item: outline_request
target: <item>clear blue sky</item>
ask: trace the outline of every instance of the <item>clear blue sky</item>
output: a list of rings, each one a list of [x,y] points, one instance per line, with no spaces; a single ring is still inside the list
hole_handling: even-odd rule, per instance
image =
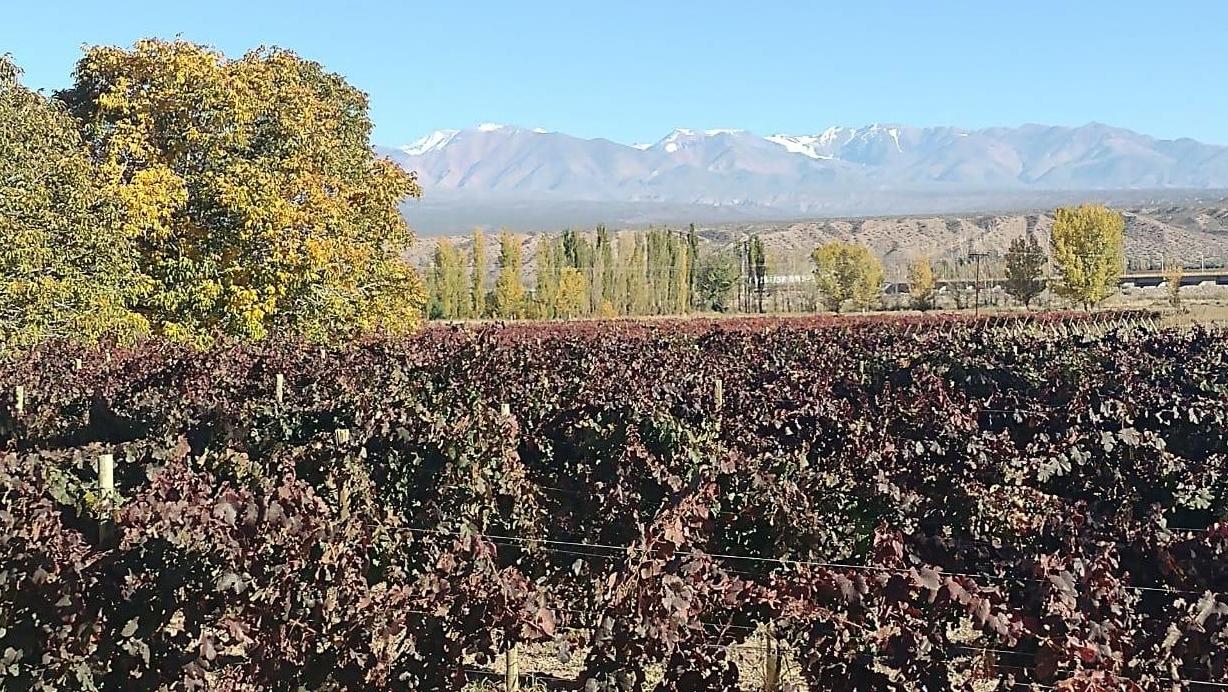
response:
[[[1228,51],[1223,45],[1228,3],[1221,0],[1159,2],[1092,0],[859,1],[855,2],[680,0],[465,2],[253,0],[178,1],[16,0],[6,7],[0,27],[0,52],[12,52],[31,86],[51,89],[66,86],[82,44],[129,44],[139,37],[182,37],[215,46],[233,57],[258,44],[282,46],[319,61],[370,94],[378,144],[402,144],[436,128],[472,126],[488,120],[629,142],[654,141],[675,127],[742,127],[761,133],[813,133],[832,124],[859,125],[875,122],[976,127],[1033,123],[1077,125],[1096,120],[1162,137],[1186,136],[1228,145]]]

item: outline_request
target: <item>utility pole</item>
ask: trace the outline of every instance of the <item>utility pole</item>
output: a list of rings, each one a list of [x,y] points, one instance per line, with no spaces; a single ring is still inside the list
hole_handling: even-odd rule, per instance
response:
[[[976,264],[974,290],[974,316],[979,316],[979,299],[981,287],[980,275],[981,259],[987,256],[985,252],[975,251],[970,253],[970,258],[975,259]]]

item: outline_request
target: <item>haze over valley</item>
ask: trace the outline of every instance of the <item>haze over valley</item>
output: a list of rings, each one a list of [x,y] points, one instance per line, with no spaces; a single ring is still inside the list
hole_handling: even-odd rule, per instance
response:
[[[586,139],[559,132],[487,123],[468,129],[435,131],[405,146],[376,148],[419,177],[425,195],[402,206],[407,218],[423,234],[459,232],[477,226],[505,226],[520,230],[550,230],[576,224],[630,225],[672,222],[741,222],[828,217],[1028,210],[1092,200],[1123,206],[1214,200],[1228,185],[1228,147],[1184,139],[1161,139],[1096,122],[1077,127],[1030,125],[976,129],[875,124],[859,127],[829,127],[810,134],[758,134],[738,129],[676,129],[652,143],[624,144],[601,138]]]

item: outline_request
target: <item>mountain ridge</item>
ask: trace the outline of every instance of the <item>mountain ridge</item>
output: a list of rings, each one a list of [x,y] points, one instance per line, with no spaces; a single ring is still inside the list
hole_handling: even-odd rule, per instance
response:
[[[1005,200],[1040,205],[1053,198],[1084,192],[1096,197],[1118,192],[1228,190],[1228,147],[1202,143],[1189,138],[1161,139],[1097,122],[1075,127],[1034,124],[976,129],[877,123],[860,127],[832,126],[807,134],[778,133],[764,136],[738,128],[677,128],[651,144],[623,144],[603,138],[582,138],[559,132],[490,123],[467,129],[437,130],[407,145],[376,149],[418,175],[426,196],[423,203],[404,207],[411,223],[437,225],[453,211],[491,208],[476,220],[498,226],[501,208],[533,206],[542,219],[567,206],[586,206],[590,217],[569,219],[567,223],[666,221],[652,214],[666,207],[712,221],[751,218],[897,214],[939,210],[959,211],[969,198],[983,199],[982,208],[1002,207]]]

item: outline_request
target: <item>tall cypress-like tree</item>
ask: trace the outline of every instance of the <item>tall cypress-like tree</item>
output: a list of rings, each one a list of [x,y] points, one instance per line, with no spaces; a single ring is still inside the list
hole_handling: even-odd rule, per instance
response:
[[[675,261],[672,272],[674,288],[674,303],[671,310],[676,314],[686,314],[689,310],[691,298],[690,283],[692,279],[690,246],[683,239],[677,239],[676,246]]]
[[[695,223],[690,223],[688,231],[687,240],[688,254],[687,261],[688,309],[693,302],[694,297],[697,293],[697,288],[698,274],[697,270],[698,264],[698,238]]]
[[[640,235],[637,233],[630,233],[619,236],[618,241],[617,259],[614,296],[612,301],[615,311],[622,316],[634,314],[631,307],[631,294],[632,274],[636,271],[633,265],[636,239]]]
[[[649,235],[637,233],[634,239],[634,243],[628,275],[628,314],[637,315],[648,315],[652,306],[652,293],[650,283],[648,256]]]
[[[602,225],[598,230],[599,257],[602,269],[602,303],[609,302],[612,306],[615,302],[616,285],[616,261],[614,245],[606,228]]]
[[[472,249],[471,254],[472,264],[471,269],[470,312],[473,317],[480,318],[484,317],[486,312],[486,295],[485,282],[486,266],[485,237],[480,229],[475,229],[473,233]]]
[[[500,318],[513,319],[524,316],[524,288],[521,282],[521,272],[522,254],[520,238],[507,231],[501,231],[500,236],[500,253],[498,261],[499,270],[494,291],[492,308]]]
[[[562,260],[562,253],[559,239],[548,238],[543,240],[539,243],[536,258],[536,285],[534,298],[538,308],[538,316],[544,318],[556,317],[555,312]]]
[[[437,242],[430,280],[430,299],[432,316],[445,319],[456,319],[465,315],[468,311],[468,301],[465,286],[463,265],[461,254],[447,238],[440,238]]]
[[[757,311],[763,313],[763,298],[766,284],[767,264],[766,253],[761,238],[756,234],[750,240],[748,246],[748,265],[753,289],[757,299]]]

